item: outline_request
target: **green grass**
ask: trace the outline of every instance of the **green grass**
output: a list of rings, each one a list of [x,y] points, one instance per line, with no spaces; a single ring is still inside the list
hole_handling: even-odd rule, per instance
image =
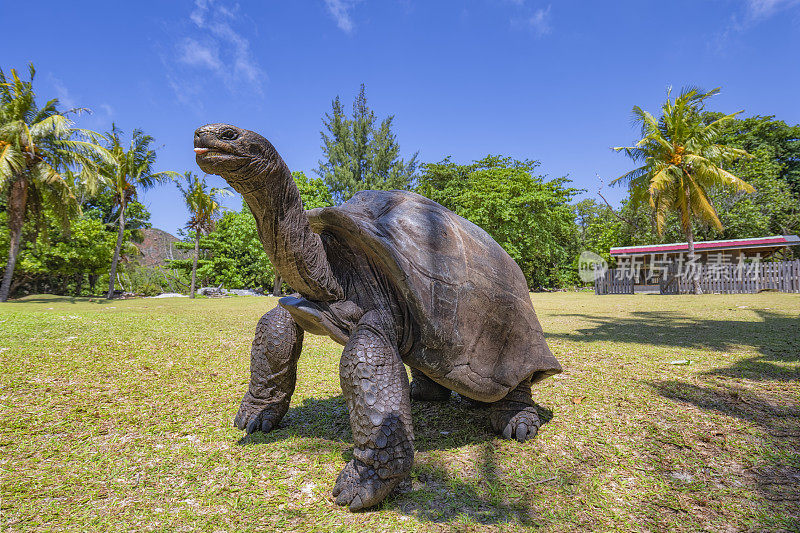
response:
[[[273,298],[96,300],[42,296],[0,305],[2,526],[7,531],[263,531],[389,531],[578,530],[692,531],[799,530],[800,521],[800,296],[785,294],[706,296],[605,296],[561,293],[531,295],[549,343],[566,372],[535,387],[534,396],[548,421],[533,442],[523,444],[495,439],[483,414],[455,398],[443,405],[419,403],[413,406],[417,453],[411,489],[384,502],[378,510],[354,514],[333,504],[330,493],[337,474],[352,454],[352,440],[338,376],[339,346],[321,337],[307,336],[290,413],[275,432],[246,439],[231,424],[249,377],[249,346],[256,320],[276,304]],[[689,365],[671,365],[671,361],[690,359]]]

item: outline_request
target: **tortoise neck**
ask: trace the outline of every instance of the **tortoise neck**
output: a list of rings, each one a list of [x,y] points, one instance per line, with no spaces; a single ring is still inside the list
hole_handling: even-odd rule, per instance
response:
[[[306,298],[319,301],[332,301],[343,299],[343,291],[333,274],[319,235],[311,231],[298,189],[286,164],[278,155],[276,160],[270,161],[256,178],[247,181],[259,184],[251,190],[239,190],[254,215],[260,240],[276,271],[292,288]]]

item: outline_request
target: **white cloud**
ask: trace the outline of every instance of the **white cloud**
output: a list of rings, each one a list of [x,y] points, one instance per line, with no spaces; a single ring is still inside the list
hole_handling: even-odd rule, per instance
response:
[[[239,21],[238,4],[227,3],[223,5],[219,0],[195,0],[193,9],[189,14],[190,35],[184,36],[174,47],[173,59],[169,65],[168,82],[181,102],[188,102],[195,96],[203,78],[211,76],[223,83],[232,93],[244,89],[260,94],[267,75],[252,55],[250,42],[236,26]]]
[[[191,38],[186,38],[179,46],[179,61],[188,65],[198,67],[203,67],[219,73],[223,72],[223,65],[219,58],[218,51],[202,44],[196,40]]]
[[[511,19],[511,26],[515,28],[521,29],[533,32],[538,37],[542,37],[548,34],[552,31],[550,11],[552,5],[548,3],[547,7],[534,8],[526,4],[524,0],[503,0],[508,4],[515,4],[512,8],[516,13]]]
[[[769,18],[782,9],[798,5],[798,0],[747,0],[747,6],[748,16],[754,20]]]
[[[551,33],[552,29],[551,24],[551,6],[549,3],[546,7],[534,9],[526,5],[524,0],[506,0],[516,5],[515,9],[518,15],[511,17],[511,26],[533,32],[536,36],[541,37]]]
[[[60,107],[62,110],[68,110],[76,108],[76,104],[74,99],[69,92],[69,91],[60,79],[50,75],[49,80],[53,86],[58,100],[61,105]]]
[[[730,42],[738,34],[744,33],[752,27],[774,16],[778,13],[794,7],[800,6],[800,0],[746,0],[740,10],[731,15],[726,26],[709,40],[709,48],[718,53],[724,52]]]
[[[354,25],[350,12],[360,0],[325,0],[325,4],[328,11],[334,19],[341,30],[349,34],[354,30]]]
[[[527,23],[534,32],[540,36],[542,36],[550,33],[551,29],[550,22],[550,14],[551,6],[549,5],[543,9],[538,9],[528,18]]]

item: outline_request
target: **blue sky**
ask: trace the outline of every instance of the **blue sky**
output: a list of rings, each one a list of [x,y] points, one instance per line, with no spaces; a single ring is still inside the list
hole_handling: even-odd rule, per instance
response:
[[[608,148],[633,142],[637,136],[629,121],[633,104],[656,113],[668,86],[722,87],[722,93],[710,102],[713,110],[775,116],[789,123],[800,123],[800,2],[796,0],[716,0],[595,2],[520,0],[335,0],[253,1],[187,0],[123,2],[0,2],[4,43],[0,67],[24,69],[31,60],[37,68],[36,89],[41,99],[59,97],[64,105],[89,107],[94,114],[80,118],[79,126],[106,132],[114,121],[127,132],[137,127],[157,138],[159,170],[197,171],[192,150],[192,132],[201,124],[226,121],[261,133],[273,142],[292,169],[312,174],[320,157],[321,118],[337,94],[349,105],[363,82],[369,102],[379,117],[395,114],[395,129],[405,158],[417,150],[423,163],[448,157],[466,163],[490,153],[540,160],[540,171],[550,177],[567,176],[595,197],[599,175],[607,182],[632,168],[628,160]],[[153,225],[175,233],[189,217],[173,185],[147,191],[141,198],[151,211]],[[615,203],[625,195],[624,189],[611,189],[604,195]],[[240,200],[232,197],[225,205],[238,210]]]

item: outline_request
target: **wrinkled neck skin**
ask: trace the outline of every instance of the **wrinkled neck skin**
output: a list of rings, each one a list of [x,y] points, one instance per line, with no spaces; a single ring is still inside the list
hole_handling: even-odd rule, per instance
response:
[[[333,302],[344,298],[343,290],[333,275],[319,235],[311,231],[297,187],[286,164],[277,154],[269,154],[271,157],[255,158],[244,168],[238,170],[235,175],[223,176],[245,199],[255,218],[260,239],[265,250],[276,270],[292,288],[308,299],[323,302]]]

